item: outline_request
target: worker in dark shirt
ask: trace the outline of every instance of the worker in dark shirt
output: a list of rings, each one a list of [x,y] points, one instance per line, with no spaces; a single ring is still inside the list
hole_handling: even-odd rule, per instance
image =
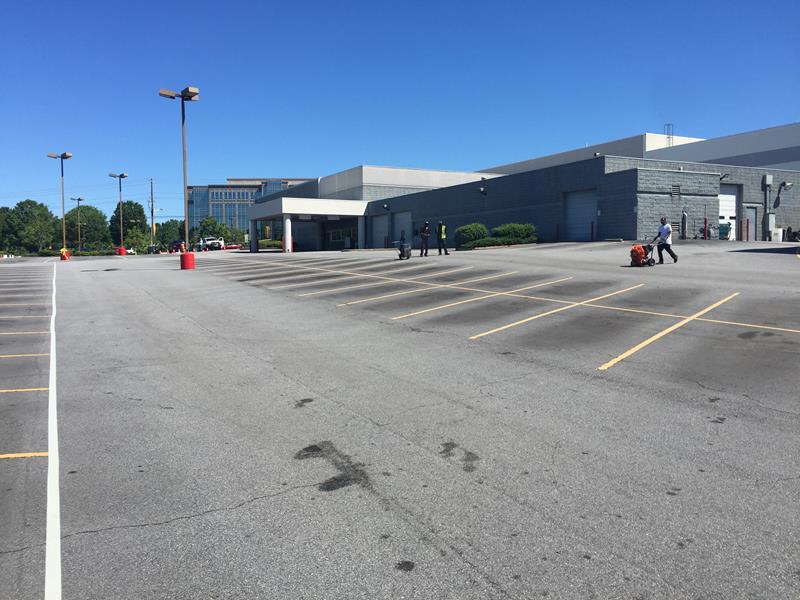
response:
[[[420,248],[420,256],[428,256],[428,249],[429,239],[431,235],[431,229],[428,221],[426,221],[423,226],[420,230],[421,243]]]

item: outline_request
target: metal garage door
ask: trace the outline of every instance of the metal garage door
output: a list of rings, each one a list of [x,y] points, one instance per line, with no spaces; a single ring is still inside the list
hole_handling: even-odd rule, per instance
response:
[[[389,234],[389,214],[372,217],[370,222],[371,236],[371,248],[385,248],[385,242]]]
[[[412,219],[410,211],[407,211],[394,214],[394,219],[393,236],[395,240],[399,240],[403,231],[405,232],[405,238],[407,243],[413,243]]]
[[[594,190],[584,191],[567,193],[565,197],[565,219],[566,223],[565,232],[567,241],[591,241],[593,234],[596,238],[597,204],[597,192]]]
[[[737,210],[739,186],[730,184],[721,184],[719,195],[719,224],[730,224],[730,235],[729,239],[736,240],[737,226]]]

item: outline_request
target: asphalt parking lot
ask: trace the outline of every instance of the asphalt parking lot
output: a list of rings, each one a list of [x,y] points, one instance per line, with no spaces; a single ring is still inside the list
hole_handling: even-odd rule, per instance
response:
[[[76,260],[56,265],[62,558],[65,597],[454,598],[796,598],[800,593],[798,393],[800,346],[800,256],[793,245],[688,243],[676,247],[681,261],[644,269],[629,267],[628,243],[567,244],[469,252],[400,261],[390,252],[268,254],[206,253],[197,256],[197,271],[180,272],[174,256]],[[0,581],[9,581],[14,598],[41,597],[44,555],[47,399],[47,385],[52,265],[33,260],[1,265],[0,386],[0,455],[42,454],[0,460],[2,527],[0,531]]]

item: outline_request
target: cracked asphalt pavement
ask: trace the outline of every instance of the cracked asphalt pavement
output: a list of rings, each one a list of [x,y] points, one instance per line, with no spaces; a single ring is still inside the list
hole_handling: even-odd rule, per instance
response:
[[[800,342],[800,262],[786,246],[696,243],[679,245],[680,264],[641,269],[627,268],[628,245],[599,243],[460,253],[399,263],[390,252],[263,254],[210,253],[197,256],[197,271],[179,271],[177,256],[80,259],[57,265],[57,320],[63,598],[468,599],[591,598],[794,599],[800,596],[800,409],[798,405]],[[41,598],[43,589],[46,459],[0,459],[0,598]],[[46,449],[46,400],[14,398],[0,394],[0,454]],[[598,367],[736,291],[739,295],[604,369]],[[0,363],[5,388],[18,376],[32,387],[48,370]],[[507,293],[467,303],[460,301],[499,291]],[[628,290],[581,307],[580,301]]]

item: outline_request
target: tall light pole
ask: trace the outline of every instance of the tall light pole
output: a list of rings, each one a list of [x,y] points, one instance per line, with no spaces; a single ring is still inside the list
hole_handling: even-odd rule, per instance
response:
[[[123,213],[122,180],[128,177],[128,173],[118,173],[120,174],[109,173],[110,177],[118,179],[119,185],[119,217],[120,239],[120,247],[124,248],[123,227]]]
[[[54,159],[60,159],[61,173],[61,187],[62,209],[62,248],[66,248],[66,239],[65,216],[65,206],[64,183],[64,160],[70,159],[73,155],[69,152],[64,152],[60,154],[52,153],[48,153],[47,156]]]
[[[80,203],[86,200],[82,197],[76,198],[70,198],[77,203],[77,252],[80,252],[81,248],[81,239],[80,228],[81,224],[80,213]]]
[[[183,162],[184,211],[185,215],[184,233],[185,243],[189,249],[189,225],[188,202],[187,166],[186,157],[186,137],[185,114],[185,103],[188,101],[193,102],[199,100],[199,88],[195,87],[187,86],[180,93],[166,89],[159,89],[159,96],[170,99],[175,99],[179,97],[181,101],[182,144]]]

